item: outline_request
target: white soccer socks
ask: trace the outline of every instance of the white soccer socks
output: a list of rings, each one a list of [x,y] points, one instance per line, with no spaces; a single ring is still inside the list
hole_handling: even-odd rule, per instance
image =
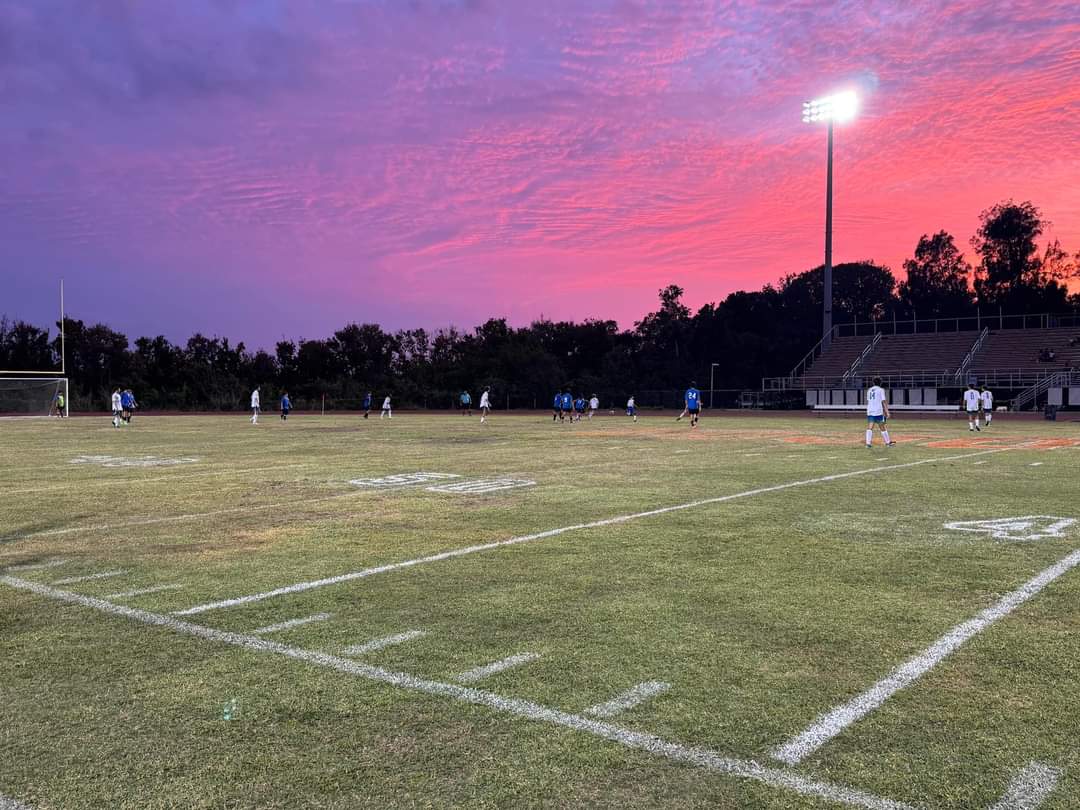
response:
[[[891,445],[891,441],[888,430],[882,430],[882,436],[886,445],[886,446]]]
[[[866,437],[866,444],[868,447],[872,445],[873,431],[872,429],[868,429],[865,431]]]

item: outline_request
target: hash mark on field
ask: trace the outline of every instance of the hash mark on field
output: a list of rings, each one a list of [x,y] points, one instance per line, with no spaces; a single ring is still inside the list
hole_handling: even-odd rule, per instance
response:
[[[66,559],[56,559],[45,562],[26,564],[21,564],[8,567],[6,570],[10,572],[17,572],[39,570],[54,568],[67,564],[70,561]]]
[[[361,644],[349,647],[343,650],[342,654],[348,656],[360,656],[392,646],[404,643],[427,635],[426,631],[416,630],[411,630],[405,632],[375,639]]]
[[[508,669],[528,663],[541,657],[536,653],[520,653],[456,675],[453,679],[461,683],[474,683],[490,676],[504,671]]]
[[[83,575],[59,579],[51,583],[54,585],[67,585],[87,581],[105,579],[123,575],[129,573],[125,568],[93,574]]]
[[[1017,589],[1006,595],[994,605],[981,611],[976,617],[954,627],[918,655],[896,668],[886,677],[858,696],[820,716],[812,725],[774,751],[774,758],[794,766],[857,721],[880,706],[894,694],[910,685],[977,634],[1008,614],[1033,597],[1058,578],[1080,564],[1080,549],[1041,572]]]
[[[648,681],[637,685],[624,693],[602,704],[594,705],[583,712],[596,717],[609,718],[635,707],[653,697],[667,692],[671,687],[670,683],[655,681]]]
[[[1043,464],[1043,462],[1034,462],[1029,465],[1030,466],[1035,467],[1044,465]]]
[[[181,584],[167,584],[163,585],[149,587],[119,592],[104,596],[105,599],[120,599],[166,591],[179,589],[184,586]]]
[[[290,629],[311,623],[327,620],[331,618],[333,614],[327,613],[320,613],[309,616],[290,620],[258,628],[250,631],[252,635],[262,635]]]
[[[0,582],[53,600],[94,609],[107,615],[121,616],[141,624],[165,628],[175,633],[256,652],[275,655],[414,692],[453,699],[524,719],[577,731],[636,750],[772,787],[868,810],[915,810],[914,806],[843,785],[813,779],[793,770],[763,765],[755,761],[725,756],[713,750],[689,746],[606,722],[560,711],[529,701],[506,697],[474,688],[420,678],[407,673],[393,671],[341,657],[291,646],[254,636],[228,632],[56,588],[6,575],[0,577]]]
[[[979,465],[987,463],[985,460],[981,460],[979,461],[973,462],[973,465]]]
[[[173,612],[176,616],[192,615],[215,609],[234,606],[341,583],[429,563],[452,559],[475,553],[544,539],[572,532],[609,526],[649,517],[742,499],[789,489],[887,471],[917,467],[926,464],[959,460],[995,453],[1004,452],[1014,448],[1006,447],[953,456],[937,457],[887,466],[878,466],[810,479],[799,480],[691,502],[567,526],[472,546],[462,547],[419,558],[387,564],[316,580],[297,583],[258,593],[216,601]]]
[[[1041,762],[1031,762],[1014,777],[1011,781],[1005,796],[990,809],[993,810],[1034,810],[1040,806],[1055,789],[1061,772]]]

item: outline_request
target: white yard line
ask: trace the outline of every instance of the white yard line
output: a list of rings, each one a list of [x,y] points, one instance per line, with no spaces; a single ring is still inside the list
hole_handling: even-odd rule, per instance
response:
[[[288,508],[352,497],[364,494],[369,494],[375,490],[352,489],[346,492],[315,498],[310,498],[297,501],[279,502],[251,506],[235,507],[205,512],[147,518],[139,518],[111,524],[102,524],[46,530],[1,538],[11,542],[20,541],[33,538],[55,536],[80,532],[109,531],[136,526],[143,526],[175,522],[182,522],[226,515]]]
[[[250,631],[251,635],[263,635],[286,630],[316,622],[328,620],[333,616],[329,613],[319,613],[309,616],[290,620],[258,628]]]
[[[670,683],[655,681],[648,681],[637,685],[609,701],[586,709],[584,713],[595,717],[610,718],[637,706],[653,697],[669,691],[671,687]]]
[[[21,572],[28,571],[49,569],[65,565],[70,561],[66,559],[55,559],[48,561],[39,563],[12,565],[5,570],[11,572]]]
[[[909,686],[976,635],[1029,600],[1058,578],[1080,564],[1080,550],[1077,550],[1041,572],[1017,589],[1009,593],[992,606],[979,613],[976,617],[954,627],[923,651],[895,669],[883,679],[851,700],[822,715],[806,729],[774,751],[775,758],[790,765],[795,765],[857,721],[880,706],[895,693]]]
[[[812,779],[788,768],[767,766],[752,760],[737,759],[703,748],[687,746],[652,735],[525,701],[455,684],[429,680],[325,653],[302,649],[254,636],[228,632],[58,589],[42,584],[9,576],[0,576],[0,582],[50,599],[83,606],[148,625],[162,627],[177,633],[256,652],[284,657],[419,693],[445,697],[522,718],[578,731],[633,749],[731,776],[865,810],[916,810],[913,806],[842,785]]]
[[[401,644],[427,635],[426,631],[416,630],[411,630],[405,632],[371,640],[362,644],[352,646],[343,650],[342,654],[348,656],[361,656],[392,646]]]
[[[0,810],[32,810],[29,806],[8,797],[0,795]]]
[[[127,598],[166,591],[180,589],[185,586],[181,584],[166,584],[156,586],[148,587],[108,594],[102,598],[111,600]]]
[[[1043,763],[1033,762],[1018,773],[1011,782],[1005,796],[989,810],[1035,810],[1046,800],[1055,789],[1060,776],[1060,771]]]
[[[56,580],[51,584],[56,585],[68,585],[88,581],[105,579],[119,576],[129,573],[125,568],[115,570],[86,575],[76,576]]]
[[[115,487],[119,485],[128,486],[164,481],[173,482],[234,474],[250,480],[252,475],[267,472],[274,472],[287,469],[310,468],[325,469],[325,462],[303,462],[270,467],[254,467],[244,468],[236,467],[173,475],[164,475],[151,477],[141,476],[126,477],[118,476],[79,482],[57,486],[28,488],[17,490],[8,490],[5,495],[30,494],[60,491],[71,491],[75,486],[80,490],[96,486]],[[258,484],[264,482],[257,479]]]
[[[774,485],[722,496],[583,523],[471,546],[454,549],[419,558],[387,564],[316,580],[297,583],[262,592],[203,604],[177,612],[173,615],[193,615],[214,609],[230,607],[360,579],[392,571],[455,558],[481,552],[540,540],[572,532],[608,526],[683,510],[697,508],[794,488],[859,476],[915,467],[927,464],[967,459],[987,454],[1003,452],[1014,448],[996,448],[968,454],[927,459],[888,466],[881,466]]]
[[[473,683],[515,667],[537,660],[541,655],[527,652],[513,655],[508,657],[467,671],[454,676],[454,680],[460,683]]]

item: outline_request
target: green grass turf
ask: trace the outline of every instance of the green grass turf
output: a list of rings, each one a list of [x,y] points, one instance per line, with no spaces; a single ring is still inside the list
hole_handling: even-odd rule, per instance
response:
[[[613,719],[621,726],[771,765],[769,751],[1079,545],[1080,525],[1066,537],[1024,544],[943,529],[943,522],[1037,514],[1080,517],[1080,424],[998,420],[974,439],[960,420],[894,420],[895,448],[865,450],[859,418],[709,417],[696,431],[667,417],[605,417],[568,427],[541,416],[494,416],[488,425],[461,417],[400,414],[391,421],[295,415],[286,425],[267,415],[256,428],[243,417],[137,417],[132,427],[114,431],[107,418],[0,422],[0,568],[62,557],[66,566],[11,574],[37,583],[120,568],[126,575],[64,587],[92,597],[173,582],[184,587],[116,601],[159,613],[470,545],[803,479],[1007,447],[1009,451],[830,481],[566,534],[189,617],[210,627],[239,632],[324,611],[334,618],[272,635],[280,643],[335,653],[376,637],[421,628],[427,636],[365,656],[364,662],[437,680],[522,651],[540,653],[541,659],[482,681],[476,687],[575,713],[650,679],[671,682],[672,690]],[[585,734],[276,657],[184,636],[0,584],[0,793],[39,808],[570,807],[825,808],[831,803],[624,748]],[[1080,807],[1080,570],[1072,571],[809,757],[794,771],[929,808],[988,808],[997,800],[1016,771],[1035,759],[1064,771],[1044,810]],[[483,495],[435,494],[422,488],[359,492],[348,479],[416,471],[534,479],[536,486]],[[171,467],[131,468],[69,463],[77,455],[197,457],[198,462]],[[236,698],[240,716],[224,721],[223,705]]]

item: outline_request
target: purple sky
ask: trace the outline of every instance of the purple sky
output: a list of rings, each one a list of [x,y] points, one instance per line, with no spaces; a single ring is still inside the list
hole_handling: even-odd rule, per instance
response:
[[[493,315],[512,319],[613,317],[626,327],[654,306],[658,287],[679,282],[695,306],[821,263],[825,133],[799,121],[801,101],[838,88],[857,87],[865,100],[858,120],[837,132],[836,261],[873,258],[898,270],[921,234],[946,227],[965,248],[982,209],[1010,196],[1039,204],[1068,251],[1080,251],[1080,2],[773,2],[405,0],[183,0],[0,0],[0,313],[44,323],[54,316],[56,280],[66,278],[69,312],[135,334],[163,334],[180,341],[196,330],[266,346],[282,336],[321,337],[350,321],[376,321],[387,327],[473,325]]]

